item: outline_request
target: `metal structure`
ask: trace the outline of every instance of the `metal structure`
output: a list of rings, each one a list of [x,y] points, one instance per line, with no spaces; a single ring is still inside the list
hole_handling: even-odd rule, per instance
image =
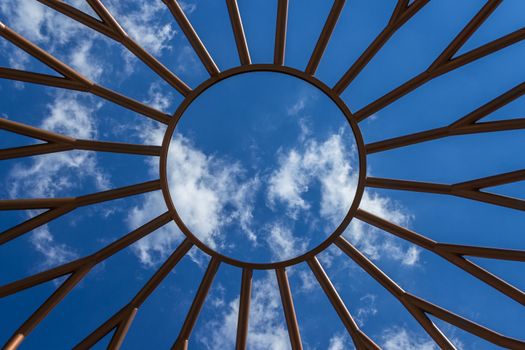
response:
[[[426,70],[358,111],[351,113],[339,96],[395,32],[427,4],[430,0],[398,0],[389,21],[381,32],[332,88],[314,78],[315,73],[344,5],[345,0],[335,0],[304,73],[284,65],[288,0],[278,0],[276,23],[274,62],[270,64],[252,64],[239,10],[236,0],[226,0],[241,66],[224,72],[220,71],[176,0],[163,0],[184,33],[211,77],[194,90],[134,41],[122,28],[100,0],[85,0],[100,18],[95,18],[59,0],[37,0],[43,4],[120,43],[185,97],[174,117],[97,84],[88,79],[0,22],[0,36],[16,45],[63,76],[59,77],[1,67],[0,78],[87,92],[169,126],[162,147],[77,139],[40,129],[2,118],[0,124],[2,129],[44,141],[40,144],[0,150],[0,160],[73,150],[83,150],[137,154],[161,157],[160,180],[153,181],[77,197],[0,200],[0,210],[48,209],[47,211],[0,233],[0,243],[4,244],[79,207],[152,191],[163,190],[169,211],[88,256],[1,286],[0,297],[5,297],[59,277],[68,276],[58,288],[16,331],[3,347],[9,350],[16,349],[31,332],[76,285],[98,264],[173,220],[187,237],[129,303],[77,344],[76,349],[88,349],[114,330],[109,349],[116,349],[120,347],[138,309],[194,244],[210,255],[211,259],[173,348],[184,350],[221,262],[242,268],[236,349],[246,349],[253,269],[274,269],[277,279],[292,349],[303,349],[286,270],[288,266],[303,262],[307,263],[348,331],[357,349],[380,349],[378,345],[359,328],[315,255],[334,244],[394,296],[442,349],[456,349],[452,343],[430,319],[430,315],[499,346],[511,349],[525,349],[525,341],[505,336],[405,291],[340,234],[351,220],[360,220],[432,252],[524,306],[525,293],[474,263],[468,257],[478,257],[525,262],[525,251],[441,243],[409,230],[359,208],[360,197],[366,187],[452,195],[524,211],[525,201],[484,191],[493,186],[525,180],[525,169],[454,184],[440,184],[370,177],[365,174],[365,161],[368,154],[454,135],[491,132],[525,128],[525,118],[499,121],[483,122],[484,117],[525,93],[525,83],[520,84],[447,126],[372,143],[365,145],[359,133],[358,123],[429,81],[501,49],[525,39],[525,27],[455,57],[459,49],[503,0],[489,0]],[[360,180],[355,201],[340,227],[321,245],[301,256],[280,263],[254,264],[235,260],[215,252],[197,239],[184,225],[171,202],[165,172],[167,152],[172,132],[187,106],[208,87],[227,77],[253,71],[273,71],[295,76],[316,86],[329,96],[345,114],[356,135],[359,150]]]

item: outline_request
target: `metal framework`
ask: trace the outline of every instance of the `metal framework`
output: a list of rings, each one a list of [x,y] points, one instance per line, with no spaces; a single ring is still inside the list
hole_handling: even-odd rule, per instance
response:
[[[426,70],[352,114],[340,97],[342,93],[395,32],[427,4],[430,0],[398,0],[390,19],[384,28],[332,88],[313,77],[345,4],[345,0],[335,0],[304,73],[285,66],[288,0],[278,0],[273,64],[253,64],[236,0],[226,1],[241,66],[221,72],[176,0],[163,0],[211,77],[193,90],[129,36],[100,0],[85,0],[100,18],[96,18],[60,0],[36,0],[121,44],[185,97],[173,117],[93,82],[0,22],[0,35],[59,73],[61,77],[0,67],[0,78],[87,92],[167,125],[168,129],[162,147],[77,139],[1,118],[0,128],[40,140],[45,143],[0,150],[0,160],[74,150],[127,153],[161,157],[160,180],[143,183],[78,197],[0,200],[0,210],[48,209],[43,213],[0,233],[0,244],[6,243],[79,207],[158,190],[163,193],[170,210],[90,255],[1,286],[0,297],[5,297],[57,278],[67,276],[54,292],[15,332],[3,347],[8,350],[16,349],[31,332],[78,283],[98,264],[173,220],[187,237],[149,280],[131,301],[76,345],[76,349],[88,349],[114,330],[109,349],[118,349],[142,304],[194,245],[210,255],[211,259],[173,348],[186,350],[193,328],[221,262],[242,268],[236,349],[246,349],[253,269],[275,269],[292,349],[302,349],[301,337],[286,269],[293,264],[307,263],[350,335],[357,349],[380,349],[378,345],[360,329],[315,255],[333,244],[355,262],[398,300],[437,344],[444,349],[456,349],[452,343],[428,316],[433,316],[496,345],[511,349],[525,349],[525,341],[505,336],[414,295],[403,289],[341,235],[351,220],[360,220],[432,252],[524,306],[525,292],[492,274],[469,259],[475,257],[525,262],[525,251],[441,243],[409,230],[359,208],[360,197],[366,187],[452,195],[524,211],[525,201],[484,191],[493,186],[525,180],[525,169],[454,184],[441,184],[368,177],[365,170],[366,155],[373,153],[455,135],[492,132],[525,128],[525,118],[487,122],[481,121],[485,116],[521,96],[525,93],[525,81],[451,124],[438,128],[367,144],[361,138],[358,123],[431,80],[524,39],[525,27],[460,55],[455,55],[468,39],[503,1],[489,0]],[[303,255],[287,261],[257,264],[235,260],[214,251],[201,242],[184,225],[171,201],[165,173],[169,141],[177,123],[189,104],[208,87],[228,77],[254,71],[273,71],[297,77],[317,87],[330,97],[344,113],[355,134],[359,150],[360,178],[356,198],[343,222],[325,242]]]

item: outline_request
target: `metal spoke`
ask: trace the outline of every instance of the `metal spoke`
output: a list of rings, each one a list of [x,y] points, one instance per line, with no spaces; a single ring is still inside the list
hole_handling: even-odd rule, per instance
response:
[[[402,26],[424,6],[430,1],[428,0],[416,0],[408,7],[408,0],[398,0],[396,6],[388,24],[353,64],[338,82],[334,85],[333,90],[336,94],[341,94],[380,50],[398,29]]]
[[[470,113],[447,126],[424,131],[372,143],[366,145],[367,154],[375,153],[419,143],[436,139],[457,135],[462,135],[475,133],[494,132],[508,130],[525,129],[525,118],[480,123],[479,121],[491,113],[499,109],[525,94],[525,83],[521,83],[513,88]]]
[[[19,225],[15,226],[0,233],[0,244],[3,244],[29,231],[45,224],[79,207],[103,202],[161,189],[159,180],[147,182],[106,191],[75,197],[52,199],[43,199],[39,198],[33,199],[24,199],[2,200],[0,203],[0,210],[16,210],[42,208],[54,208],[30,219]],[[56,207],[48,206],[52,204]],[[55,205],[62,203],[58,206]]]
[[[102,3],[101,1],[88,1],[90,5],[104,21],[101,21],[59,0],[37,0],[45,5],[106,36],[120,43],[138,58],[148,66],[163,79],[183,95],[187,95],[191,90],[185,83],[172,72],[135,42],[122,28]]]
[[[367,177],[366,185],[369,187],[418,192],[432,193],[437,194],[452,195],[477,201],[510,208],[518,210],[525,210],[525,200],[510,197],[481,191],[480,190],[485,188],[525,180],[525,170],[520,170],[511,172],[450,185],[444,184],[391,179],[371,177]]]
[[[360,209],[356,214],[356,218],[369,224],[403,239],[411,242],[440,256],[461,269],[521,304],[525,306],[525,293],[512,285],[494,275],[470,261],[464,258],[463,255],[470,255],[468,251],[473,252],[477,248],[488,257],[488,252],[491,248],[469,247],[465,247],[465,253],[454,252],[451,248],[441,244],[395,224]],[[494,254],[498,254],[500,259],[506,254],[512,257],[516,256],[516,252],[494,249]],[[507,260],[515,260],[514,257]]]
[[[20,123],[4,118],[0,118],[0,129],[7,130],[22,135],[40,139],[48,143],[26,146],[4,149],[0,149],[0,160],[10,159],[20,157],[31,156],[71,150],[83,150],[107,152],[135,154],[144,155],[160,156],[161,146],[154,146],[122,143],[92,140],[78,139],[37,128]]]
[[[160,122],[165,124],[169,123],[171,117],[165,113],[122,95],[116,92],[98,85],[86,78],[76,71],[42,49],[12,30],[0,21],[0,35],[62,75],[73,82],[63,87],[89,92],[96,95]],[[33,77],[42,82],[46,85],[50,85],[51,82],[58,83],[61,78],[49,79],[53,77],[34,73],[24,74],[20,75],[14,70],[7,70],[3,69],[3,73],[0,77],[10,74],[9,79],[20,80],[26,79]],[[16,79],[19,77],[24,79]]]
[[[345,4],[346,0],[334,0],[332,7],[316,45],[305,70],[306,74],[314,75],[316,71],[327,46],[336,24],[339,18]]]
[[[357,349],[373,349],[380,350],[380,347],[371,340],[359,327],[346,307],[329,278],[317,259],[315,257],[312,259],[307,261],[312,271],[340,318],[351,337]]]
[[[348,242],[341,236],[334,242],[338,247],[372,277],[394,296],[420,324],[424,329],[442,349],[456,349],[450,341],[428,317],[419,309],[408,303],[405,297],[406,292],[390,278],[361,252]]]
[[[274,57],[274,65],[283,65],[285,58],[286,36],[287,29],[288,7],[288,0],[278,0],[276,22],[275,40]]]
[[[182,8],[177,0],[162,0],[167,6],[180,27],[208,72],[212,77],[217,75],[221,72],[210,55],[188,19],[187,18]]]
[[[186,348],[191,334],[203,305],[218,269],[221,262],[216,258],[212,258],[205,273],[197,292],[188,312],[185,320],[178,337],[172,348],[172,349],[177,350],[184,348]]]
[[[240,292],[239,307],[238,321],[237,325],[236,346],[236,350],[242,350],[246,349],[249,320],[251,294],[252,282],[253,270],[244,267],[242,274],[241,288]]]
[[[186,238],[148,281],[129,303],[111,317],[103,324],[74,347],[75,350],[85,349],[89,349],[101,339],[114,329],[118,327],[125,327],[121,330],[118,329],[112,341],[113,349],[118,349],[122,343],[124,337],[134,315],[143,303],[187,253],[192,245]]]
[[[239,57],[241,65],[247,65],[251,64],[251,60],[249,51],[244,30],[240,13],[238,6],[237,0],[226,0],[227,5],[231,24],[235,39]]]
[[[425,311],[446,322],[497,345],[511,349],[525,349],[525,342],[523,341],[508,337],[500,334],[485,327],[479,325],[429,302],[422,299],[407,292],[406,295],[407,299],[412,303]]]
[[[22,325],[13,335],[8,341],[5,346],[6,349],[16,349],[24,339],[60,302],[87,274],[94,266],[148,234],[161,227],[171,220],[168,213],[165,213],[122,238],[109,245],[95,253],[88,256],[20,280],[11,283],[0,287],[0,297],[4,297],[55,279],[70,274],[70,276]]]
[[[461,55],[450,59],[428,69],[391,91],[359,110],[354,115],[357,121],[362,121],[378,111],[431,80],[490,54],[505,48],[518,42],[525,39],[525,28],[521,28],[509,34],[499,38]],[[494,2],[490,1],[484,6],[488,6]],[[485,7],[479,11],[485,13]],[[469,27],[468,23],[464,30]],[[463,30],[458,37],[462,35]]]
[[[282,268],[278,268],[280,269],[276,269],[276,274],[279,286],[280,294],[287,325],[291,346],[293,350],[303,350],[302,343],[299,328],[296,316],[295,311],[292,294],[291,292],[286,270]]]

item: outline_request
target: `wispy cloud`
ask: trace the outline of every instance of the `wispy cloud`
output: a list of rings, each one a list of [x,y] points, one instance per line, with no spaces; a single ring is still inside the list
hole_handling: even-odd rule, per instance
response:
[[[82,151],[71,151],[33,157],[28,162],[18,163],[9,172],[8,189],[11,198],[36,197],[47,197],[70,196],[70,191],[85,185],[90,181],[96,189],[101,190],[108,188],[110,180],[107,174],[100,169],[95,153]],[[95,104],[86,102],[76,93],[58,93],[48,108],[49,116],[43,119],[40,128],[80,138],[95,138],[97,134],[96,126],[92,116],[98,108]],[[36,250],[44,256],[44,265],[49,266],[66,261],[75,255],[70,247],[55,240],[46,224],[33,232],[30,240]],[[29,211],[29,216],[37,215],[37,211]]]
[[[288,334],[284,323],[282,311],[280,307],[280,298],[276,281],[273,274],[268,273],[264,278],[253,283],[250,311],[248,343],[248,348],[258,350],[265,350],[267,349],[278,350],[290,349]],[[234,348],[235,344],[239,303],[239,298],[238,296],[228,303],[226,310],[223,308],[218,309],[213,318],[206,322],[200,340],[206,349],[227,349]]]
[[[390,328],[385,331],[382,336],[383,341],[383,345],[382,345],[385,350],[435,350],[439,349],[437,345],[430,339],[424,338],[415,334],[411,333],[404,328],[394,327],[395,328]]]

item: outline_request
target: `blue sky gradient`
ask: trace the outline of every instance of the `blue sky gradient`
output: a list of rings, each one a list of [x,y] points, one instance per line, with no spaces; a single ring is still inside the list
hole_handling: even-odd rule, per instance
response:
[[[249,73],[224,80],[200,96],[185,113],[172,139],[168,161],[170,191],[186,195],[172,197],[183,218],[201,239],[228,256],[258,262],[291,258],[319,244],[344,216],[355,191],[357,164],[354,137],[340,110],[321,91],[297,79],[276,73]],[[523,306],[434,254],[355,219],[343,235],[405,290],[510,337],[525,340]],[[123,47],[33,0],[9,0],[0,2],[0,21],[98,83],[172,115],[183,97]],[[113,315],[133,297],[184,238],[173,221],[97,266],[25,339],[20,349],[69,349]],[[520,42],[432,80],[358,124],[367,143],[448,125],[525,80],[525,42]],[[158,191],[77,209],[0,247],[0,286],[94,252],[168,210]],[[525,250],[524,212],[461,198],[413,192],[367,189],[360,204],[363,209],[440,242]],[[0,79],[0,117],[79,138],[161,145],[165,126],[96,96]],[[525,131],[516,130],[445,138],[367,156],[367,174],[371,176],[450,184],[525,168]],[[433,0],[401,28],[340,96],[353,113],[408,80],[425,70],[483,5],[482,0]],[[0,195],[2,199],[75,196],[157,179],[159,175],[158,157],[72,151],[0,162]],[[335,246],[317,256],[360,327],[385,350],[439,349],[400,303]],[[167,348],[175,341],[210,258],[194,246],[141,307],[124,342],[123,349]],[[161,0],[102,1],[132,37],[193,88],[210,77]],[[348,0],[315,76],[332,87],[388,22],[396,1],[384,0]],[[288,269],[297,315],[305,349],[353,349],[352,340],[305,262]],[[189,349],[234,349],[241,269],[222,263],[191,336]],[[251,305],[249,349],[290,349],[276,278],[272,271],[255,271]],[[182,1],[185,12],[221,71],[240,65],[225,1]],[[331,1],[290,1],[285,65],[304,71],[330,8]],[[239,6],[253,63],[272,63],[277,1],[244,0]],[[0,300],[0,343],[4,343],[38,306],[59,286],[60,281],[51,281]],[[525,26],[525,1],[505,0],[458,52],[457,56]],[[54,71],[5,40],[0,40],[0,66],[56,75]],[[524,263],[471,258],[477,264],[524,291],[525,287]],[[459,349],[496,349],[492,344],[430,316]],[[486,117],[482,121],[524,118],[525,98],[521,97]],[[0,231],[38,214],[34,211],[0,211]],[[525,181],[489,188],[494,193],[525,199]],[[36,141],[0,129],[0,148],[32,144]],[[94,15],[84,0],[70,0],[70,4]],[[96,346],[106,348],[111,335]]]

